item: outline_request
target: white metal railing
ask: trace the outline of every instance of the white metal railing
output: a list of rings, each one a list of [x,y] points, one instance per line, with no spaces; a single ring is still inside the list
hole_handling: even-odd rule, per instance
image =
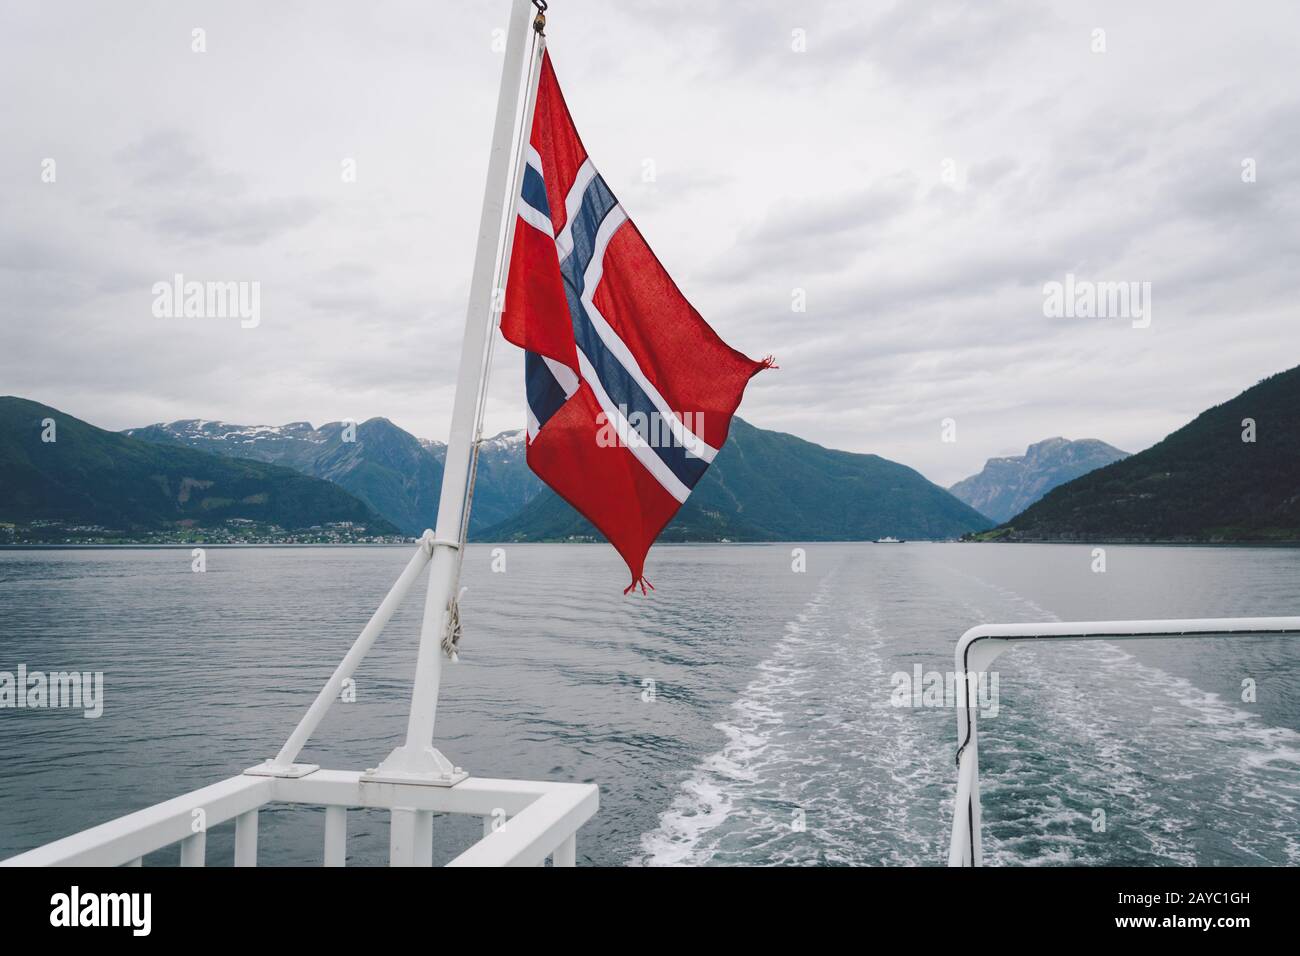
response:
[[[431,864],[433,814],[469,814],[483,818],[484,836],[449,863],[453,866],[538,866],[550,858],[554,866],[576,865],[576,831],[597,812],[599,799],[596,785],[470,778],[452,787],[372,782],[356,772],[318,770],[298,778],[240,775],[108,822],[0,862],[0,866],[139,866],[146,855],[179,843],[180,866],[205,866],[206,832],[214,826],[235,820],[234,866],[258,865],[258,809],[272,803],[325,806],[323,865],[344,866],[346,858],[346,812],[348,808],[386,808],[393,816],[394,832],[407,831],[417,834],[418,845],[407,849],[415,865]]]
[[[958,736],[957,766],[958,774],[948,866],[982,866],[980,787],[978,766],[977,703],[970,689],[992,660],[1014,643],[1099,640],[1108,641],[1138,639],[1211,637],[1286,634],[1300,634],[1300,617],[1078,622],[983,625],[968,630],[958,642],[955,651],[956,687],[965,689],[957,708]]]

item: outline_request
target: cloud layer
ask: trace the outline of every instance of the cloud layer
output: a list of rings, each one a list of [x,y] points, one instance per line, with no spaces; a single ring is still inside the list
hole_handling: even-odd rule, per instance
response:
[[[840,448],[885,454],[945,485],[1047,436],[1096,437],[1130,450],[1147,447],[1200,411],[1298,360],[1296,252],[1300,242],[1300,91],[1292,80],[1300,9],[1279,0],[1230,16],[1216,3],[752,3],[644,1],[630,6],[567,0],[550,8],[549,46],[575,118],[596,163],[688,297],[730,343],[753,355],[775,353],[782,368],[755,378],[741,413],[751,421]],[[8,90],[0,162],[0,391],[39,399],[111,428],[196,416],[252,423],[387,416],[417,434],[445,439],[501,55],[494,46],[507,4],[345,3],[133,3],[130,11],[87,2],[7,6],[0,14],[0,78]],[[192,279],[261,282],[262,322],[253,330],[231,320],[155,318],[150,287],[178,273]],[[1083,279],[1152,283],[1153,325],[1142,330],[1121,319],[1054,319],[1043,316],[1043,286],[1071,273]],[[488,416],[489,432],[522,423],[522,364],[513,347],[498,344]],[[940,441],[944,418],[957,421],[957,442]],[[194,29],[203,29],[207,52],[192,51]]]

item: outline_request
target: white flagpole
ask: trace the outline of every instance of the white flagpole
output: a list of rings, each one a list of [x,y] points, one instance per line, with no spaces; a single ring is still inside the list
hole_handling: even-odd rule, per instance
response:
[[[515,197],[506,195],[519,162],[512,163],[523,71],[532,39],[532,0],[512,0],[498,105],[479,229],[434,541],[406,741],[362,779],[380,781],[451,786],[468,776],[432,746],[443,655],[441,645],[448,621],[448,606],[456,579],[462,519],[468,504],[466,493],[485,370],[484,357],[498,306],[494,287],[498,249],[512,219],[502,216],[508,204],[512,209]],[[398,816],[394,816],[393,848],[407,862],[423,863],[426,823],[415,812],[398,835]],[[534,69],[526,95],[526,113],[530,112],[538,72]],[[531,123],[526,114],[520,122]]]

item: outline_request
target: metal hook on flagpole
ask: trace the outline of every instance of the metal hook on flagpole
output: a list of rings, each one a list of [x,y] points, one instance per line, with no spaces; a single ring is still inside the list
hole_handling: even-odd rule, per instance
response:
[[[538,35],[545,36],[544,30],[546,22],[545,12],[548,8],[547,0],[531,0],[538,11],[533,21],[533,29]]]

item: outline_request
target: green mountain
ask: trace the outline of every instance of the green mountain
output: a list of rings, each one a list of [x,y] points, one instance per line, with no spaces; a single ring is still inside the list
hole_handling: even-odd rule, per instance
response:
[[[161,444],[187,447],[220,455],[282,465],[311,476],[331,481],[350,492],[408,535],[416,535],[435,525],[446,451],[443,443],[418,439],[385,418],[372,418],[348,430],[344,422],[330,422],[317,428],[305,421],[279,426],[249,426],[199,419],[161,423],[127,430],[123,434]],[[507,432],[481,443],[470,530],[479,530],[512,516],[542,487],[524,461],[523,431]]]
[[[348,522],[372,535],[398,534],[396,528],[342,488],[283,467],[252,461],[235,460],[181,447],[156,444],[98,428],[48,406],[15,397],[0,397],[0,522],[20,526],[92,526],[125,537],[170,530],[219,528],[240,521],[292,530]],[[50,434],[46,421],[53,421],[52,441],[42,440]]]
[[[887,536],[903,539],[946,539],[991,526],[991,521],[912,469],[875,455],[830,450],[787,434],[759,429],[736,417],[732,423],[729,438],[700,483],[661,537],[664,541],[705,540],[763,541],[778,540],[872,540]],[[518,515],[475,536],[481,541],[528,541],[599,537],[598,531],[561,499],[546,489],[531,500]]]
[[[1151,448],[1059,486],[1029,508],[981,538],[1016,541],[1160,541],[1187,542],[1300,541],[1300,370],[1300,366],[1266,379],[1231,400],[1210,409]],[[1255,423],[1254,441],[1243,440],[1248,418]]]

